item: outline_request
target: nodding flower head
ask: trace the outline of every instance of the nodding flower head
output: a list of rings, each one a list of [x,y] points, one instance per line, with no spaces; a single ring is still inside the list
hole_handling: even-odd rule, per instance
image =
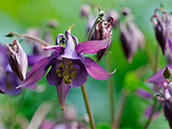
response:
[[[172,18],[170,14],[169,14],[165,11],[160,9],[156,9],[154,12],[154,14],[151,18],[151,20],[154,25],[155,32],[156,38],[162,50],[162,51],[164,55],[168,47],[170,50],[172,54],[172,37],[171,39],[172,33]]]
[[[172,84],[167,84],[165,81],[164,86],[164,90],[163,97],[159,97],[161,96],[159,94],[156,96],[157,100],[161,102],[163,107],[164,113],[165,116],[169,123],[169,125],[172,129],[172,99],[170,87],[168,87]]]
[[[58,98],[62,109],[63,111],[65,107],[65,100],[68,94],[71,87],[78,87],[82,85],[82,84],[86,82],[88,76],[88,72],[94,78],[99,80],[103,80],[106,79],[116,71],[109,73],[92,59],[88,57],[84,57],[82,53],[95,53],[99,51],[101,49],[106,49],[110,41],[109,38],[103,40],[87,41],[86,41],[79,43],[77,38],[75,36],[71,35],[71,28],[73,25],[66,30],[65,35],[61,34],[58,35],[56,39],[58,45],[54,46],[48,46],[43,49],[46,50],[53,50],[52,55],[51,53],[50,57],[46,57],[38,61],[31,69],[23,83],[19,86],[17,87],[27,87],[35,83],[42,78],[48,69],[50,68],[49,72],[47,73],[46,78],[49,84],[52,85],[56,86]],[[65,48],[64,46],[60,46],[62,43],[65,44]]]
[[[24,80],[25,79],[28,66],[28,64],[27,57],[25,52],[22,48],[18,41],[16,39],[15,41],[14,39],[13,44],[6,44],[7,50],[7,57],[10,65],[13,71],[16,75],[18,77],[22,80]]]
[[[111,16],[111,20],[108,22],[107,22],[104,20],[98,20],[96,24],[95,23],[94,31],[92,35],[93,35],[92,40],[103,40],[108,38],[112,36],[112,32],[111,28],[112,28],[111,26],[113,22],[113,18]],[[111,42],[110,42],[107,47],[107,48],[101,50],[97,52],[97,57],[99,61],[103,56],[109,47]]]

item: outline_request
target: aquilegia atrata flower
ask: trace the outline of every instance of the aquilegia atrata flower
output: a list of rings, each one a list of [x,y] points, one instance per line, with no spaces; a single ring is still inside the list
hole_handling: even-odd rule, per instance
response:
[[[43,77],[47,70],[47,69],[51,67],[51,68],[46,77],[47,80],[50,85],[54,85],[57,89],[57,93],[58,97],[62,110],[64,110],[65,106],[65,100],[67,95],[69,91],[72,86],[76,87],[80,86],[84,83],[85,83],[87,79],[88,73],[94,78],[99,80],[103,80],[106,79],[116,71],[109,73],[92,59],[88,57],[84,57],[82,53],[95,53],[101,49],[102,49],[106,48],[110,41],[109,39],[102,40],[98,41],[85,41],[81,43],[78,44],[78,40],[75,36],[71,35],[70,31],[71,27],[69,27],[69,28],[65,33],[65,35],[61,34],[60,33],[57,37],[57,46],[49,46],[44,49],[45,50],[54,50],[51,55],[50,57],[46,57],[37,62],[31,69],[23,83],[18,87],[27,87],[35,83]],[[65,41],[66,45],[64,48],[64,46],[60,46],[60,43]],[[63,38],[60,40],[61,36]]]

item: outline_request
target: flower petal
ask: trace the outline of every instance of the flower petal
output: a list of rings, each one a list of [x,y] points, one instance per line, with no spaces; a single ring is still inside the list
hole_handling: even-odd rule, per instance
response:
[[[64,112],[65,108],[65,101],[71,87],[67,85],[62,82],[61,85],[55,87],[57,88],[57,93],[61,108]]]
[[[116,72],[116,70],[115,70],[111,73],[109,73],[102,67],[92,59],[88,57],[85,57],[85,65],[87,70],[92,77],[99,80],[104,80],[108,78],[110,76]]]
[[[78,54],[81,53],[95,53],[102,49],[106,49],[109,45],[111,42],[111,38],[111,37],[104,40],[99,40],[85,41],[78,44],[75,48],[75,49]]]
[[[57,73],[56,72],[56,68],[54,68],[58,65],[53,65],[50,70],[46,76],[47,82],[51,85],[58,86],[62,83],[63,77],[58,77]]]
[[[62,55],[63,58],[74,59],[80,59],[80,58],[77,54],[75,50],[75,44],[73,39],[69,31],[68,30],[65,32],[66,38],[66,46],[63,54]],[[76,39],[75,41],[77,41]]]
[[[28,61],[28,65],[31,66],[32,66],[41,59],[45,57],[45,55],[43,54],[36,54],[32,55],[27,55]]]
[[[151,94],[145,90],[140,88],[138,89],[137,89],[136,93],[139,95],[144,98],[151,98],[152,96],[152,94]]]
[[[145,80],[148,82],[153,83],[158,86],[163,86],[165,81],[166,82],[168,83],[168,81],[164,78],[163,73],[166,67],[163,68],[147,79]],[[168,68],[169,66],[172,70],[172,64],[168,65]]]
[[[48,62],[49,58],[50,57],[46,57],[42,59],[33,65],[33,66],[27,75],[26,78],[22,83],[23,84],[21,84],[16,88],[23,87],[27,87],[32,85],[41,79],[44,75],[46,71],[47,70],[43,70],[44,67],[47,62]]]
[[[84,83],[85,83],[87,79],[88,73],[86,69],[84,63],[83,65],[82,61],[78,60],[73,60],[71,61],[75,64],[71,66],[76,67],[77,67],[77,72],[74,78],[71,78],[71,84],[68,85],[72,86],[80,86]]]

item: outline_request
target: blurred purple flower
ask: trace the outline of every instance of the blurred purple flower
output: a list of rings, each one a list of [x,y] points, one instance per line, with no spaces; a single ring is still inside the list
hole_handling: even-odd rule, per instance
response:
[[[1,58],[0,63],[0,86],[1,92],[5,93],[9,95],[15,95],[21,92],[21,88],[17,89],[15,89],[21,82],[22,81],[18,78],[17,77],[12,71],[12,70],[9,64],[8,65],[8,60],[6,55],[7,51],[6,53],[7,50],[6,47],[1,44],[0,45],[0,60]]]
[[[145,43],[145,39],[143,34],[139,29],[136,24],[132,21],[128,21],[128,23],[121,23],[120,25],[121,35],[120,33],[120,38],[122,45],[124,53],[127,59],[128,63],[131,63],[132,61],[132,59],[138,48],[139,47],[143,48]]]
[[[162,50],[162,51],[164,55],[168,47],[170,50],[172,54],[172,19],[171,15],[167,13],[167,12],[163,10],[163,11],[160,9],[156,9],[154,12],[154,14],[151,19],[151,20],[154,25],[155,32],[156,36],[156,38]],[[158,14],[162,13],[161,14],[161,15]]]
[[[88,14],[89,14],[91,10],[91,6],[87,4],[86,4],[82,5],[82,6],[80,10],[80,14],[82,18],[86,16],[88,16]]]
[[[95,53],[101,49],[102,49],[106,48],[110,41],[109,38],[104,40],[98,41],[85,41],[79,44],[78,45],[78,40],[74,35],[73,37],[70,33],[71,26],[65,33],[65,35],[59,34],[57,40],[57,46],[50,46],[45,48],[45,50],[54,50],[51,55],[50,57],[46,57],[37,62],[31,69],[23,83],[18,87],[27,87],[35,83],[43,77],[49,67],[51,66],[51,68],[46,77],[49,84],[52,85],[56,86],[57,90],[57,93],[58,97],[62,110],[64,110],[65,106],[65,101],[66,97],[69,92],[69,91],[72,86],[76,86],[77,87],[82,85],[86,80],[89,72],[93,78],[100,80],[102,80],[106,79],[116,71],[109,73],[102,67],[89,57],[84,57],[82,53]],[[58,39],[62,37],[65,37],[66,41],[66,47],[60,46],[60,39]]]
[[[47,52],[43,51],[42,47],[40,43],[34,40],[26,39],[26,42],[28,42],[32,44],[32,54],[28,55],[27,54],[28,60],[28,64],[29,66],[33,66],[36,62],[45,57],[48,55]],[[43,39],[47,42],[51,44],[53,43],[51,42],[53,42],[51,33],[47,31],[42,34],[41,34],[41,30],[38,28],[30,28],[32,29],[28,29],[26,33],[31,36],[37,37],[41,37],[41,35],[45,36],[44,37]]]

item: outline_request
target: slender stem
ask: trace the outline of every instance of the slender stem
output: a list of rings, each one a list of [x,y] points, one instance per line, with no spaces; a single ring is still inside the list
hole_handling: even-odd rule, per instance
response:
[[[148,129],[147,128],[152,120],[154,114],[156,110],[157,101],[155,97],[154,100],[154,101],[152,110],[149,118],[145,126],[144,125],[144,129]],[[153,72],[156,73],[158,67],[159,55],[159,50],[160,52],[159,47],[157,43],[156,53],[155,58],[155,62]],[[154,89],[157,90],[156,85],[154,85]]]
[[[148,129],[147,128],[149,125],[151,121],[156,110],[157,101],[156,98],[154,98],[154,102],[152,110],[148,120],[144,128],[144,129]]]
[[[85,85],[84,83],[81,87],[84,99],[87,111],[87,112],[89,116],[91,127],[92,129],[96,129],[94,121],[93,116],[91,112],[90,104],[89,103],[86,89]]]
[[[114,119],[115,113],[114,98],[114,81],[113,76],[110,76],[107,83],[108,83],[109,93],[109,98],[110,102],[109,100],[110,104],[110,116],[112,127],[114,122],[115,123]],[[108,59],[106,61],[108,67],[109,65],[108,70],[111,71],[112,71],[112,61],[111,54],[109,54],[106,59]]]
[[[118,129],[120,125],[123,113],[127,98],[127,97],[129,93],[124,91],[123,89],[119,102],[118,106],[119,104],[118,109],[118,113],[116,118],[114,119],[116,120],[113,124],[114,129]]]
[[[37,37],[26,34],[22,34],[14,33],[17,37],[23,37],[37,41],[46,46],[50,45],[50,44],[43,40]]]

